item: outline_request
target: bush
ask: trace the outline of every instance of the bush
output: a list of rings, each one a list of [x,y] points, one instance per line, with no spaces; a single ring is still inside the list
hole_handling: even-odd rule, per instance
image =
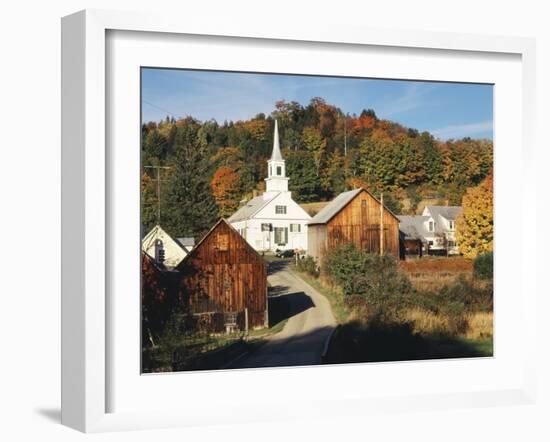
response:
[[[409,279],[399,271],[395,259],[389,255],[379,255],[357,250],[352,244],[346,244],[337,248],[326,256],[325,263],[325,269],[327,274],[334,283],[341,287],[345,298],[354,304],[358,305],[357,298],[363,298],[366,303],[369,321],[375,320],[381,323],[397,321],[406,303],[406,295],[411,292],[411,285]]]
[[[306,257],[297,261],[297,270],[308,274],[316,278],[319,277],[319,270],[317,264],[314,259],[310,256],[306,256]]]
[[[493,252],[487,252],[477,256],[473,262],[473,272],[475,277],[481,279],[493,279]]]

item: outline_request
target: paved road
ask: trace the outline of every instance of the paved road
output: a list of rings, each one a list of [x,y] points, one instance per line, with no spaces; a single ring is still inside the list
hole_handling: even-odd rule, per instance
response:
[[[270,296],[277,297],[285,297],[289,304],[289,318],[282,331],[272,336],[267,343],[250,355],[235,362],[231,368],[271,367],[278,366],[312,365],[321,363],[321,357],[326,340],[336,325],[329,301],[317,291],[288,269],[286,261],[278,261],[270,264],[268,279],[271,286]]]

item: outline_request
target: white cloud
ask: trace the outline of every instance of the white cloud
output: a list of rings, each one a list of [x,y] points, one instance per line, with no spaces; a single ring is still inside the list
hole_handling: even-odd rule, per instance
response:
[[[403,94],[394,99],[386,99],[375,108],[376,112],[381,118],[386,118],[424,106],[427,102],[434,104],[434,100],[426,97],[439,86],[432,83],[413,82],[407,86]]]
[[[468,124],[456,125],[451,125],[447,126],[437,129],[429,130],[435,137],[442,139],[452,139],[450,138],[458,139],[470,136],[473,136],[480,133],[490,131],[493,129],[493,122],[490,120],[486,121]]]

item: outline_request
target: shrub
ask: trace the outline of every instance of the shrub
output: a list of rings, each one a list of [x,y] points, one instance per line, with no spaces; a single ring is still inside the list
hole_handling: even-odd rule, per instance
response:
[[[310,256],[306,256],[306,257],[297,261],[297,270],[308,274],[316,278],[319,276],[319,270],[317,264],[314,259]]]
[[[336,248],[325,258],[325,269],[331,280],[341,288],[345,297],[356,306],[358,304],[357,297],[363,298],[366,303],[369,321],[375,320],[383,323],[397,320],[405,306],[406,295],[411,292],[411,285],[409,279],[399,271],[395,259],[389,255],[379,255],[357,250],[351,243]]]
[[[456,315],[468,312],[491,312],[493,309],[493,290],[491,285],[481,284],[477,283],[468,279],[464,275],[460,275],[453,283],[445,287],[441,292],[441,301],[443,304],[443,312]]]
[[[481,279],[489,279],[493,278],[493,252],[487,252],[477,256],[473,262],[473,272],[475,277]]]

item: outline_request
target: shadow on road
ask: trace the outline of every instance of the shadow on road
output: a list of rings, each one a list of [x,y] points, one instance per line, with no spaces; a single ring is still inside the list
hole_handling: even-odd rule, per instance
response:
[[[286,268],[289,262],[289,260],[276,260],[278,261],[273,261],[269,263],[268,268],[268,275],[271,275],[276,273]]]
[[[279,285],[275,285],[277,286],[273,286],[269,287],[268,292],[268,297],[274,297],[279,296],[284,294],[288,291],[290,287],[289,286]]]
[[[317,365],[322,364],[321,356],[326,340],[334,328],[327,326],[317,328],[307,333],[297,334],[290,337],[277,337],[277,335],[265,345],[252,352],[249,356],[238,361],[226,368],[234,369],[245,368],[290,367],[294,366]]]
[[[269,326],[272,327],[280,322],[299,314],[315,306],[311,298],[303,292],[296,292],[292,293],[284,293],[268,297],[269,307]]]

